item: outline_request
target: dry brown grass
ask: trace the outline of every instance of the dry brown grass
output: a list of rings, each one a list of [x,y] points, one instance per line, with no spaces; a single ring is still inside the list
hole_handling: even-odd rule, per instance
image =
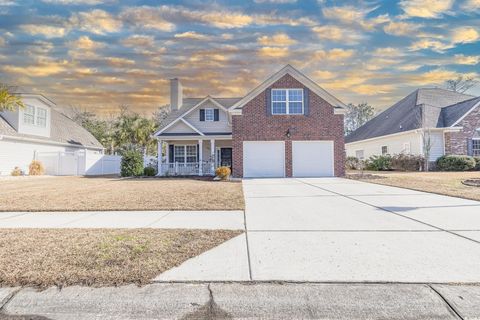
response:
[[[195,179],[165,179],[161,178],[137,179],[68,177],[10,177],[6,179],[0,178],[0,211],[79,211],[112,210],[242,210],[245,206],[241,182],[219,182]]]
[[[363,181],[387,185],[407,188],[417,190],[452,196],[476,200],[480,200],[480,187],[467,186],[461,183],[467,179],[480,179],[480,172],[365,172],[365,178],[360,178],[357,172],[351,171],[348,175],[355,175],[355,178]]]
[[[144,284],[149,282],[160,273],[180,264],[186,260],[212,248],[241,233],[241,231],[203,230],[176,230],[142,229],[119,230],[105,229],[2,229],[0,240],[0,286],[33,286],[44,287],[54,285],[60,286],[73,285],[104,286],[130,284]]]

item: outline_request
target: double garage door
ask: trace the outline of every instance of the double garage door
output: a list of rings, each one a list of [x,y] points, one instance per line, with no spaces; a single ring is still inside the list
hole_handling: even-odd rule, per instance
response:
[[[245,141],[243,144],[243,159],[244,177],[285,177],[285,165],[286,161],[284,141]],[[294,177],[318,177],[333,176],[334,172],[333,165],[334,161],[333,146],[333,141],[292,141],[292,172]]]

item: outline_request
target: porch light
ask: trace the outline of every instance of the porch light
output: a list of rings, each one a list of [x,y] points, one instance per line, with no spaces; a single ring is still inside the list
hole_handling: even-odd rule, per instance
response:
[[[291,136],[290,127],[288,130],[287,128],[286,134],[285,134],[287,138],[290,138]]]

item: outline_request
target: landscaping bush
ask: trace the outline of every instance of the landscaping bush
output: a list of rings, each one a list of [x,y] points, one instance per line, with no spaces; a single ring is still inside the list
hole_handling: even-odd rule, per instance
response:
[[[345,164],[345,168],[348,170],[357,170],[358,168],[359,163],[359,159],[358,158],[353,156],[350,156],[346,158]]]
[[[36,160],[34,160],[30,163],[29,168],[29,175],[42,175],[45,173],[45,169],[43,165],[40,161]]]
[[[476,162],[474,170],[479,171],[480,171],[480,157],[474,157],[475,162]]]
[[[144,173],[143,166],[143,156],[141,152],[133,150],[127,150],[122,154],[121,167],[121,177],[134,176],[140,176]]]
[[[466,171],[474,169],[476,165],[475,159],[471,156],[455,155],[447,155],[441,157],[437,159],[437,169],[441,171]]]
[[[156,174],[156,169],[154,167],[148,166],[144,168],[144,175],[147,176],[155,176]]]
[[[423,166],[425,160],[424,157],[418,155],[404,154],[398,154],[391,157],[391,167],[393,170],[408,171],[420,171],[420,170]]]
[[[225,166],[220,166],[222,167],[218,167],[215,171],[216,176],[220,178],[222,180],[227,180],[231,174],[231,170],[230,168]]]
[[[18,167],[15,167],[11,172],[11,176],[19,176],[24,175],[23,171]]]
[[[376,171],[387,171],[392,169],[391,165],[392,161],[392,157],[389,155],[374,155],[370,157],[370,158],[366,160],[366,164],[365,165],[367,170]]]

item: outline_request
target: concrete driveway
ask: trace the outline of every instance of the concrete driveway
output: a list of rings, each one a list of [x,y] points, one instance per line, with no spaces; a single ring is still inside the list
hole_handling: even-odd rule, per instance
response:
[[[238,237],[161,275],[157,280],[274,280],[336,282],[438,282],[480,282],[480,202],[337,178],[304,178],[300,179],[258,179],[244,180],[243,184],[246,202],[245,221],[246,234]]]

